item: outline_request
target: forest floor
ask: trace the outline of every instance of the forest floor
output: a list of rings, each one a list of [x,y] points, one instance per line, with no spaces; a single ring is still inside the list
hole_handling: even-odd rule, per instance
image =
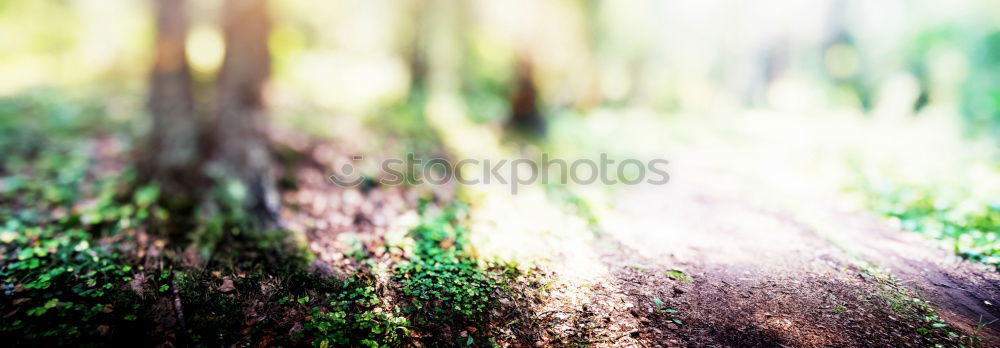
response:
[[[532,342],[537,346],[791,346],[993,346],[1000,335],[1000,275],[981,265],[967,262],[944,250],[933,247],[921,236],[892,227],[886,220],[837,201],[841,198],[784,177],[759,177],[754,173],[718,166],[711,152],[692,149],[673,153],[674,174],[669,185],[628,187],[615,193],[610,208],[597,214],[593,238],[568,237],[539,226],[538,231],[514,235],[513,245],[552,252],[533,264],[548,282],[539,293],[522,288],[533,300],[517,304],[530,313],[531,324],[501,331],[499,344],[515,346]],[[346,276],[358,266],[342,253],[351,246],[338,238],[345,230],[364,245],[363,254],[391,263],[401,255],[382,254],[394,222],[413,214],[413,191],[378,187],[364,192],[336,187],[325,181],[318,168],[300,171],[301,181],[326,192],[301,195],[285,204],[299,206],[304,202],[313,202],[312,225],[329,226],[323,229],[309,229],[310,249],[326,262],[319,268]],[[505,217],[532,221],[532,205],[520,206],[515,198]],[[468,331],[459,329],[448,334],[466,337]],[[490,203],[483,203],[483,214],[490,215]],[[508,195],[493,190],[485,195]],[[507,233],[501,228],[484,233]],[[472,206],[470,215],[477,215],[477,205]],[[515,248],[510,243],[499,248]]]
[[[193,228],[179,237],[162,229],[171,216],[157,204],[155,188],[133,185],[127,136],[70,130],[69,136],[16,123],[34,120],[27,116],[0,128],[0,146],[9,155],[0,162],[0,246],[4,293],[0,300],[0,339],[20,343],[186,346],[626,346],[968,346],[1000,345],[1000,275],[983,264],[969,262],[849,202],[841,194],[786,166],[791,149],[751,156],[743,146],[705,142],[669,150],[671,180],[668,184],[619,187],[591,200],[580,186],[526,187],[516,195],[506,186],[338,186],[328,180],[329,171],[354,154],[381,157],[352,138],[321,139],[276,127],[271,135],[282,198],[283,231],[257,232],[245,229],[222,204],[198,210]],[[494,149],[499,141],[448,120],[455,133],[441,132],[443,152],[455,157],[498,156],[497,152],[462,153],[463,148]],[[20,101],[10,111],[26,115],[43,106]],[[224,186],[208,196],[223,201],[240,190]],[[462,147],[463,136],[480,146]]]

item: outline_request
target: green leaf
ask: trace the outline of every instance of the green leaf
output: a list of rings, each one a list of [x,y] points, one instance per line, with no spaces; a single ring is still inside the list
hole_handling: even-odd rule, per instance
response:
[[[689,282],[693,281],[693,278],[682,271],[675,269],[671,269],[666,271],[666,273],[670,279],[681,281],[684,282]]]
[[[134,195],[134,200],[137,206],[142,207],[146,207],[150,205],[155,202],[158,197],[159,193],[159,188],[156,186],[149,185],[151,186],[145,186],[137,190]]]

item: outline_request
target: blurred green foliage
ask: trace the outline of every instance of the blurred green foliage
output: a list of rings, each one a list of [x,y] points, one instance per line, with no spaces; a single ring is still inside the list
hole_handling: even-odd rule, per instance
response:
[[[903,229],[916,232],[937,240],[960,256],[973,261],[982,262],[1000,271],[1000,202],[981,205],[957,197],[947,198],[933,188],[906,186],[887,186],[875,187],[869,184],[865,187],[872,209],[886,216],[897,220]]]
[[[984,127],[991,130],[992,135],[1000,138],[1000,78],[996,78],[1000,75],[1000,31],[995,31],[988,35],[975,45],[970,56],[971,64],[971,69],[963,89],[963,111],[969,117],[973,127]]]

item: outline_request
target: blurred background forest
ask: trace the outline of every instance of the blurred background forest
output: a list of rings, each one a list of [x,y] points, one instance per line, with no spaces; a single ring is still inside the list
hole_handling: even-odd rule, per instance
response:
[[[506,102],[516,84],[518,64],[532,66],[532,79],[547,111],[590,110],[597,108],[646,108],[663,113],[761,108],[808,113],[824,110],[921,115],[947,110],[969,122],[969,134],[988,134],[996,129],[996,45],[995,10],[985,2],[969,1],[942,7],[920,2],[860,3],[840,0],[805,4],[776,2],[763,7],[728,3],[559,1],[490,3],[433,1],[301,3],[289,0],[270,3],[274,25],[268,37],[275,70],[267,96],[281,120],[288,109],[355,114],[361,119],[402,101],[416,89],[432,87],[460,93],[471,107],[470,118],[480,123],[505,120],[510,108]],[[100,3],[84,1],[4,2],[3,94],[12,95],[40,88],[64,90],[86,86],[94,93],[114,94],[123,99],[144,92],[149,68],[155,53],[153,12],[148,3]],[[221,66],[225,46],[218,20],[222,1],[189,3],[190,30],[184,41],[196,82],[206,84]]]
[[[171,202],[171,181],[188,181],[172,174],[148,180],[141,167],[158,125],[151,109],[151,80],[158,55],[156,1],[94,0],[0,1],[0,181],[4,289],[3,310],[19,320],[2,330],[5,338],[28,332],[53,337],[44,315],[96,317],[130,327],[154,312],[180,320],[152,319],[158,339],[219,345],[298,328],[289,342],[346,345],[367,337],[390,346],[410,337],[422,342],[466,345],[518,341],[524,333],[499,334],[478,324],[520,313],[509,308],[490,314],[499,277],[525,271],[559,256],[568,266],[556,273],[592,277],[587,265],[596,257],[567,251],[609,233],[628,246],[658,245],[649,224],[614,216],[628,188],[561,184],[530,188],[517,196],[495,187],[409,187],[388,189],[376,195],[332,188],[324,178],[355,154],[380,159],[414,153],[423,158],[537,158],[542,152],[573,159],[608,153],[618,157],[670,159],[672,186],[697,181],[696,167],[740,177],[734,187],[767,187],[766,191],[740,196],[760,205],[810,209],[799,192],[834,193],[860,209],[883,216],[895,228],[918,232],[947,251],[994,269],[1000,264],[1000,8],[990,1],[798,1],[407,0],[267,1],[267,60],[260,91],[267,125],[259,137],[268,139],[280,200],[278,229],[291,231],[313,273],[351,274],[365,268],[375,276],[332,287],[281,275],[274,291],[230,301],[216,298],[237,289],[245,293],[276,273],[269,269],[248,276],[242,272],[275,260],[249,251],[270,242],[268,235],[236,248],[244,207],[225,203],[249,195],[210,165],[204,172],[217,181],[198,189],[222,203]],[[222,111],[219,73],[226,58],[225,1],[187,1],[187,29],[178,41],[189,68],[194,124],[211,125]],[[430,291],[466,310],[446,317],[408,312],[386,318],[380,297],[407,298]],[[249,310],[280,300],[286,314],[262,332],[239,333]],[[128,297],[105,298],[123,283],[146,297],[127,314],[91,302],[133,301]],[[485,303],[422,277],[467,277]],[[96,322],[67,337],[108,336],[109,324]],[[52,279],[71,279],[83,284],[70,295],[50,289]],[[191,129],[187,141],[227,144]],[[328,316],[339,311],[369,315],[340,322]],[[165,309],[173,301],[193,303],[186,319],[179,308]],[[421,259],[450,266],[427,273]],[[187,324],[186,333],[172,336],[170,328]],[[364,175],[378,177],[376,168],[361,166]],[[247,312],[228,322],[226,311]],[[447,332],[428,329],[441,319]],[[402,282],[400,293],[387,290]]]

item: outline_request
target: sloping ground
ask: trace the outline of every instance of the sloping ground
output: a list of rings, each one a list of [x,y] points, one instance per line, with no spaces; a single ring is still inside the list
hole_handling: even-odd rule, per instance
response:
[[[522,279],[491,313],[486,327],[441,325],[438,332],[411,331],[411,343],[460,341],[478,330],[487,330],[500,346],[565,346],[569,345],[628,346],[922,346],[937,344],[974,346],[996,344],[998,311],[1000,276],[958,259],[946,251],[929,247],[916,235],[894,229],[886,221],[846,208],[824,192],[786,185],[788,178],[767,178],[710,164],[694,154],[676,157],[672,182],[664,186],[629,187],[618,193],[611,210],[599,214],[599,234],[594,237],[580,220],[563,215],[532,190],[515,196],[485,188],[475,191],[470,221],[472,231],[493,239],[511,237],[497,252],[513,252],[507,259],[548,253],[546,258],[529,260],[547,280],[542,287]],[[307,249],[316,256],[313,272],[342,279],[361,269],[371,269],[385,290],[387,309],[406,300],[386,272],[405,257],[407,236],[417,223],[418,188],[381,187],[344,189],[327,181],[322,170],[336,166],[334,144],[309,141],[292,149],[305,157],[288,179],[296,185],[284,193],[288,229],[301,233]],[[489,238],[478,246],[484,257],[490,257]]]
[[[521,279],[492,312],[485,326],[461,326],[439,323],[435,332],[413,327],[410,343],[430,342],[455,344],[483,329],[476,338],[489,337],[500,346],[556,346],[581,345],[610,346],[907,346],[950,345],[985,346],[996,345],[1000,276],[977,265],[962,261],[946,251],[930,247],[916,235],[892,227],[887,221],[845,206],[837,195],[809,186],[810,178],[798,178],[791,174],[769,176],[710,161],[714,153],[693,151],[672,156],[674,181],[664,186],[627,187],[615,196],[611,210],[598,213],[598,233],[593,236],[581,217],[566,216],[555,201],[547,201],[539,191],[527,188],[516,196],[492,187],[469,188],[474,253],[485,258],[498,257],[537,266],[544,285]],[[336,144],[310,141],[292,148],[310,163],[297,165],[287,180],[296,184],[284,194],[286,220],[316,257],[313,272],[342,279],[361,269],[371,270],[379,279],[388,309],[407,301],[387,272],[406,257],[409,234],[417,223],[418,188],[382,187],[340,188],[328,182],[323,171],[339,165]],[[449,186],[422,196],[450,200]]]
[[[720,160],[739,157],[696,148],[670,155],[672,182],[663,186],[624,187],[615,194],[609,207],[584,211],[533,186],[511,196],[506,186],[454,188],[363,186],[347,189],[333,185],[324,176],[348,157],[342,144],[287,134],[274,134],[280,152],[285,223],[312,257],[311,274],[299,274],[283,246],[267,236],[225,235],[213,257],[199,261],[198,249],[169,246],[164,236],[149,230],[153,199],[140,193],[120,198],[123,146],[112,136],[81,142],[71,157],[49,156],[44,165],[24,163],[4,169],[40,181],[22,189],[4,180],[7,214],[34,226],[29,234],[4,233],[5,266],[35,264],[57,279],[22,271],[5,280],[10,291],[0,304],[6,318],[17,318],[2,333],[16,342],[30,342],[27,331],[60,338],[56,342],[237,345],[347,345],[371,338],[387,345],[426,346],[720,346],[997,346],[1000,275],[926,245],[917,235],[898,230],[886,221],[844,205],[840,197],[777,163],[752,166]],[[471,208],[461,219],[436,219],[419,212],[421,203],[440,210],[452,201],[465,201]],[[402,266],[408,262],[438,263],[433,255],[456,256],[457,260],[431,272]],[[99,266],[103,273],[76,275],[62,269]],[[476,306],[471,316],[451,311],[455,304]],[[94,264],[63,264],[61,260],[94,260]],[[421,295],[429,298],[423,307],[412,310]],[[79,332],[58,335],[65,326]],[[65,286],[81,294],[60,293]],[[476,295],[460,297],[468,289]]]
[[[631,188],[617,196],[614,211],[601,218],[605,236],[593,244],[608,271],[604,277],[555,289],[541,315],[552,319],[547,344],[593,343],[611,346],[924,346],[936,344],[975,346],[999,344],[1000,276],[979,266],[958,259],[946,251],[930,247],[913,234],[892,228],[886,221],[838,206],[835,199],[807,189],[791,190],[774,181],[704,165],[694,157],[679,157],[674,166],[674,181],[665,186]]]
[[[932,247],[923,239],[853,206],[835,186],[843,168],[829,166],[844,159],[834,156],[872,141],[862,141],[872,126],[834,117],[793,122],[786,118],[756,116],[717,124],[703,118],[675,120],[672,127],[633,114],[592,115],[583,125],[569,125],[559,136],[570,140],[559,149],[587,153],[605,149],[586,147],[593,142],[639,147],[641,153],[669,152],[671,182],[663,186],[624,187],[612,198],[609,210],[596,209],[597,238],[580,224],[538,204],[529,188],[516,195],[486,187],[469,188],[486,196],[473,202],[473,231],[486,235],[480,240],[506,258],[533,260],[551,276],[550,285],[542,290],[542,302],[534,308],[539,338],[534,345],[663,346],[985,346],[999,345],[1000,325],[998,308],[1000,276],[978,264],[964,262],[947,251]],[[464,157],[498,156],[496,150],[469,153],[476,148],[492,149],[490,133],[462,123],[443,102],[439,111],[430,113],[450,150]],[[813,163],[833,171],[818,177],[804,170],[803,165]],[[663,139],[701,139],[696,143],[681,144]],[[620,140],[621,134],[634,134],[636,139]]]

